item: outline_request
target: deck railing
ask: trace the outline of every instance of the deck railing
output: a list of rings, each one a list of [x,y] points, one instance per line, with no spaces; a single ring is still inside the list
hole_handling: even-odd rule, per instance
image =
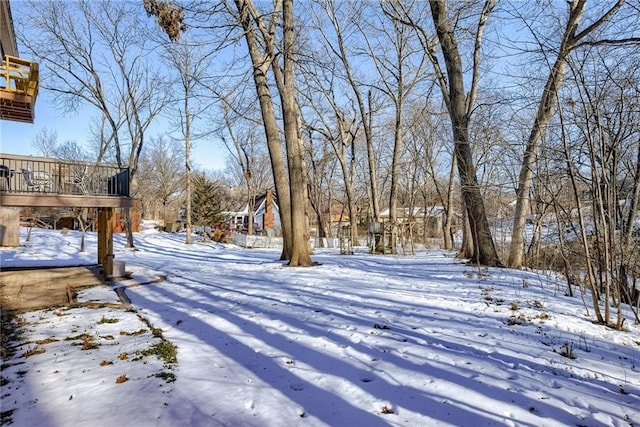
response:
[[[4,84],[1,89],[7,92],[11,92],[23,95],[27,95],[32,97],[34,102],[38,92],[38,84],[39,70],[38,63],[16,57],[5,55],[2,62],[2,76],[4,79]]]
[[[19,156],[0,153],[0,191],[17,194],[28,193],[71,195],[81,195],[121,197],[129,197],[130,193],[129,176],[129,169],[116,167],[118,165],[77,161],[52,159],[29,156]]]

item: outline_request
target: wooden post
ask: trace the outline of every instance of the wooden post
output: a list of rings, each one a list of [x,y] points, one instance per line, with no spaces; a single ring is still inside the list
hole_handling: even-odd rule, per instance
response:
[[[98,249],[97,260],[98,264],[102,265],[106,257],[106,228],[107,230],[105,208],[99,208],[98,211],[98,233],[97,231]]]
[[[0,246],[5,247],[16,247],[20,246],[19,232],[20,220],[20,209],[14,208],[0,207]]]
[[[113,275],[113,261],[114,257],[113,250],[113,208],[99,208],[98,213],[98,263],[102,265],[104,275],[109,276]]]

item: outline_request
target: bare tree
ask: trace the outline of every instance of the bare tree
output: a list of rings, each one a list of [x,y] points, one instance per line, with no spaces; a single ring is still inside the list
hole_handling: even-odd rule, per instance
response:
[[[256,159],[257,139],[253,128],[247,129],[236,129],[234,121],[230,116],[229,108],[224,107],[223,112],[228,138],[224,136],[222,138],[236,166],[240,168],[242,177],[246,188],[246,196],[248,203],[248,214],[247,235],[253,235],[253,230],[256,194]]]
[[[355,110],[344,111],[337,101],[339,96],[333,71],[336,65],[329,60],[327,64],[322,64],[322,58],[317,57],[310,60],[306,65],[313,69],[306,69],[305,76],[306,89],[303,95],[306,99],[306,104],[314,113],[313,120],[308,113],[305,125],[309,133],[309,138],[313,139],[316,135],[320,136],[323,146],[328,143],[332,147],[339,164],[345,193],[351,231],[353,242],[358,238],[358,223],[355,188],[356,166],[357,155],[356,150],[357,137],[359,128]],[[321,70],[326,67],[330,68],[326,73]],[[314,162],[314,167],[319,167],[318,163]]]
[[[178,90],[173,95],[178,101],[171,110],[176,112],[175,118],[180,133],[184,141],[184,161],[185,173],[184,178],[185,196],[186,244],[192,244],[191,202],[192,192],[191,165],[191,150],[194,139],[194,123],[209,107],[208,103],[204,102],[200,83],[206,75],[207,71],[210,67],[211,54],[205,54],[199,44],[190,41],[183,37],[182,41],[174,40],[173,44],[165,46],[165,56],[178,74]],[[184,32],[186,27],[181,20],[175,21]],[[177,37],[179,33],[169,32],[170,37]],[[147,1],[148,7],[152,7],[151,3]]]
[[[301,266],[312,265],[308,240],[308,220],[306,216],[307,196],[305,165],[303,159],[300,113],[295,94],[295,75],[294,71],[295,57],[293,3],[289,0],[279,0],[274,2],[272,10],[260,11],[251,0],[234,0],[235,10],[228,9],[235,17],[239,25],[243,30],[253,68],[253,77],[262,114],[262,119],[270,154],[279,204],[284,238],[283,259],[289,259],[288,266]],[[285,170],[280,143],[280,132],[270,89],[273,85],[268,76],[270,70],[279,96],[287,163],[287,169]],[[276,30],[280,22],[283,28],[281,38]]]
[[[367,90],[366,86],[361,85],[352,67],[353,55],[348,50],[347,43],[344,39],[348,37],[349,28],[358,28],[354,25],[361,16],[362,9],[367,7],[366,2],[353,1],[339,2],[332,0],[322,0],[317,3],[324,12],[324,17],[318,17],[315,24],[324,43],[328,50],[328,54],[336,58],[342,66],[333,70],[338,75],[339,68],[344,73],[341,77],[346,81],[355,101],[360,118],[367,150],[368,177],[372,216],[373,222],[379,222],[380,216],[379,195],[376,156],[374,146],[373,115],[373,97],[371,89]],[[329,34],[327,27],[331,28],[334,34]],[[325,17],[328,21],[329,26],[325,25]]]
[[[631,159],[637,158],[637,143],[640,132],[637,107],[638,78],[628,77],[635,74],[636,61],[630,62],[623,56],[619,56],[615,62],[610,52],[594,52],[582,55],[569,64],[576,89],[567,104],[564,124],[570,136],[577,142],[579,151],[570,157],[583,159],[583,164],[576,167],[575,173],[586,190],[586,194],[580,193],[574,197],[581,202],[586,202],[585,223],[580,225],[587,230],[581,234],[585,250],[584,262],[593,264],[593,278],[589,277],[590,286],[597,286],[598,296],[592,300],[598,321],[622,330],[624,317],[621,306],[624,302],[630,303],[636,289],[628,284],[633,275],[629,273],[630,262],[639,245],[628,233],[629,227],[622,208],[626,205],[629,197],[633,203],[638,184],[624,184],[635,179],[637,167]],[[637,206],[630,204],[631,218],[635,217]],[[601,317],[598,307],[601,303],[604,313]],[[616,310],[616,320],[613,322],[612,308]]]
[[[292,209],[290,189],[280,138],[280,130],[276,119],[274,103],[272,98],[268,73],[275,59],[276,52],[273,39],[281,4],[277,2],[272,13],[265,15],[258,13],[251,1],[236,0],[235,5],[238,15],[236,19],[244,31],[244,38],[247,44],[253,70],[253,78],[262,116],[262,120],[270,156],[280,211],[284,243],[281,259],[290,259],[292,255],[293,237],[291,218],[290,214]],[[264,50],[261,49],[261,37],[267,43]],[[270,22],[264,22],[268,18]]]
[[[609,20],[620,8],[626,0],[619,0],[601,15],[597,17],[583,29],[578,30],[586,10],[586,0],[568,2],[568,14],[561,41],[553,50],[557,55],[551,66],[547,80],[541,95],[536,116],[527,141],[518,180],[517,198],[508,264],[514,268],[522,267],[524,251],[524,229],[526,216],[529,211],[529,195],[538,152],[538,146],[542,135],[553,114],[559,90],[563,83],[567,61],[572,51],[579,47],[581,42],[603,24]]]
[[[102,161],[100,156],[111,147],[115,154],[115,159],[119,167],[130,167],[130,180],[135,177],[146,131],[165,105],[168,91],[163,89],[166,79],[160,74],[159,67],[151,65],[154,55],[147,43],[151,39],[147,36],[153,29],[146,25],[137,6],[128,2],[110,1],[94,2],[84,0],[73,3],[59,2],[28,2],[26,22],[30,30],[29,36],[20,35],[21,42],[40,62],[44,71],[41,87],[56,94],[54,102],[65,111],[76,111],[82,103],[93,106],[106,124],[103,135],[101,154],[96,160]],[[127,245],[132,248],[134,244],[129,212],[125,217],[127,228]]]
[[[494,0],[486,0],[478,14],[476,27],[464,28],[459,20],[461,14],[460,10],[449,17],[447,3],[443,0],[431,0],[429,5],[437,39],[432,38],[427,28],[414,16],[414,12],[401,2],[384,2],[385,12],[392,17],[415,29],[421,37],[421,43],[433,66],[441,93],[448,110],[453,132],[454,148],[462,190],[462,196],[469,222],[474,252],[471,257],[472,262],[490,266],[502,266],[495,248],[485,209],[483,198],[479,186],[469,136],[469,123],[476,104],[476,99],[480,74],[481,47],[486,23],[494,7]],[[457,38],[457,34],[466,34],[468,30],[473,36],[473,50],[469,92],[465,92],[465,70],[463,66]],[[446,64],[444,70],[436,53],[439,49]]]
[[[412,154],[411,161],[414,167],[420,171],[419,187],[415,190],[421,195],[422,207],[426,208],[436,201],[444,208],[444,218],[442,226],[443,244],[444,248],[448,250],[453,249],[453,223],[456,205],[455,191],[456,187],[455,175],[456,165],[455,156],[451,154],[452,148],[448,145],[441,142],[446,139],[443,118],[446,112],[437,110],[430,102],[425,108],[418,109],[415,102],[414,107],[410,115],[411,119],[407,131],[408,149]],[[428,212],[424,210],[423,221],[426,225]],[[423,237],[426,241],[427,228],[425,226]]]
[[[389,222],[395,226],[397,222],[397,213],[400,179],[399,171],[401,158],[404,148],[404,136],[407,126],[403,123],[405,104],[413,94],[419,84],[426,80],[425,64],[427,57],[411,28],[394,19],[389,19],[388,15],[373,16],[373,22],[353,20],[354,24],[358,27],[366,45],[366,50],[379,76],[380,84],[373,84],[380,92],[385,94],[391,100],[393,107],[393,151],[391,165],[391,176],[389,200]],[[392,253],[396,252],[396,240],[392,239]],[[428,99],[430,90],[429,88],[425,97]],[[371,31],[377,27],[378,31]]]
[[[167,208],[179,202],[184,192],[184,149],[175,141],[164,135],[159,135],[151,138],[140,161],[140,171],[144,176],[144,180],[139,184],[142,200],[151,203],[159,203],[162,208],[162,217],[166,224],[175,219],[178,210],[176,206],[169,215]]]
[[[52,157],[55,153],[58,144],[57,137],[57,131],[53,130],[49,130],[48,128],[44,127],[37,133],[32,142],[32,146],[45,157]]]
[[[332,185],[334,181],[335,170],[337,167],[335,155],[324,142],[324,138],[315,138],[315,133],[309,128],[305,146],[306,156],[306,161],[309,166],[309,176],[308,180],[310,204],[316,216],[317,228],[317,236],[319,239],[319,246],[324,247],[326,238],[330,236],[331,232],[333,193]]]

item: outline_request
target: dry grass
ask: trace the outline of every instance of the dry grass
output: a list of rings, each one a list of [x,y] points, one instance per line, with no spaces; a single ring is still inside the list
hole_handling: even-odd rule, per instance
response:
[[[22,354],[22,357],[26,358],[39,354],[45,353],[46,349],[42,347],[35,346]]]

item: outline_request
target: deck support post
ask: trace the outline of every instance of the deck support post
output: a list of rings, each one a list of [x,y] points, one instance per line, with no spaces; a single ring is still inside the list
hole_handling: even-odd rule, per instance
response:
[[[114,259],[113,248],[113,208],[98,208],[98,263],[102,265],[104,275],[108,277],[113,275],[113,263]]]

